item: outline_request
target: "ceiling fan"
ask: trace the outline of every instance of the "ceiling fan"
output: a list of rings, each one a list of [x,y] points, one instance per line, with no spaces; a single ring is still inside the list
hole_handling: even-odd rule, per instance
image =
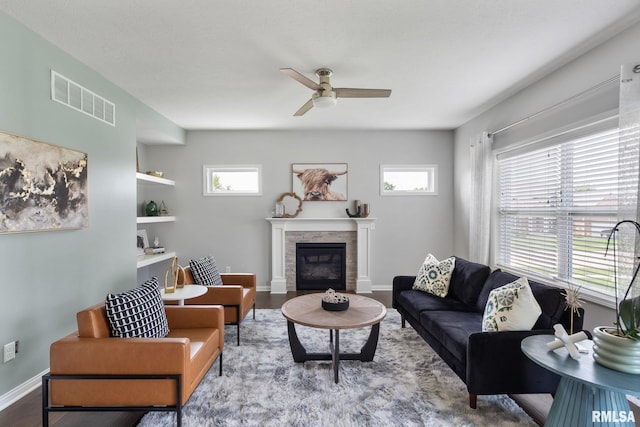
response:
[[[388,89],[373,89],[351,88],[333,88],[330,83],[330,77],[333,73],[331,69],[323,68],[316,70],[316,74],[319,79],[319,83],[317,83],[291,68],[283,68],[279,70],[302,84],[315,91],[312,95],[312,98],[308,101],[294,113],[294,116],[302,116],[313,107],[317,107],[322,108],[334,106],[337,102],[337,98],[366,98],[389,97],[392,91]]]

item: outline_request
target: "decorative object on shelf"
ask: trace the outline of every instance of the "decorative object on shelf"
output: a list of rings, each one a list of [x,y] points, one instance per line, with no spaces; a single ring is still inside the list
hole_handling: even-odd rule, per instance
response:
[[[81,152],[0,131],[0,189],[0,217],[0,234],[9,233],[78,229],[88,227],[89,208],[88,203],[88,154]]]
[[[593,357],[599,364],[618,371],[635,374],[640,374],[640,287],[635,284],[640,269],[640,265],[634,255],[635,249],[634,239],[630,239],[626,248],[617,249],[616,234],[624,224],[631,224],[635,229],[634,235],[640,235],[640,224],[632,220],[622,220],[615,225],[609,235],[605,255],[608,253],[610,242],[612,244],[614,263],[614,289],[616,300],[616,316],[615,327],[602,326],[594,328],[594,336]],[[618,255],[621,251],[627,253],[629,261],[634,263],[634,267],[629,284],[624,290],[622,299],[618,304]]]
[[[285,208],[283,203],[279,201],[280,202],[276,202],[275,206],[274,215],[272,215],[276,218],[282,218],[285,212]]]
[[[144,253],[147,255],[155,255],[165,253],[165,248],[163,247],[149,247],[144,249]]]
[[[366,218],[368,217],[370,213],[370,209],[369,204],[365,203],[366,204],[361,204],[360,200],[355,200],[354,203],[354,209],[355,213],[352,214],[348,208],[346,209],[345,210],[349,218]]]
[[[159,216],[159,210],[157,205],[152,199],[150,202],[146,204],[145,208],[145,212],[147,216]]]
[[[582,306],[583,302],[580,298],[580,287],[569,284],[567,289],[561,293],[565,297],[566,303],[565,312],[568,308],[571,311],[570,328],[569,334],[573,334],[573,322],[574,316],[580,316],[579,310]]]
[[[161,216],[165,216],[169,215],[169,212],[167,207],[164,201],[162,200],[160,205],[159,208],[159,215]]]
[[[555,324],[554,327],[556,339],[554,341],[547,343],[547,348],[552,351],[562,347],[566,347],[571,357],[576,360],[580,358],[580,350],[576,344],[581,341],[589,339],[583,330],[570,336],[566,331],[562,324]]]
[[[146,174],[152,176],[159,178],[163,178],[164,174],[164,172],[160,171],[147,171]]]
[[[173,293],[176,289],[184,287],[184,282],[183,278],[185,277],[183,267],[179,265],[177,257],[173,257],[170,264],[165,274],[165,278],[164,287],[165,293]]]
[[[154,242],[153,247],[149,247],[144,250],[145,254],[150,255],[154,255],[158,254],[165,253],[165,247],[161,246],[159,238],[156,236],[154,240]]]
[[[289,193],[283,193],[276,202],[276,208],[280,203],[283,207],[283,212],[281,216],[283,218],[295,218],[302,210],[302,200],[294,191]],[[286,213],[288,212],[294,212],[292,213]]]
[[[361,214],[361,207],[360,202],[359,200],[355,200],[354,203],[354,209],[355,213],[353,214],[350,212],[348,208],[346,209],[345,210],[347,214],[350,218],[359,218]]]
[[[369,216],[370,212],[370,208],[369,204],[364,203],[362,209],[361,218],[366,218]]]
[[[302,199],[306,201],[347,201],[347,181],[348,165],[345,163],[335,163],[333,164],[292,164],[292,191],[298,194],[302,194]]]
[[[137,253],[138,255],[142,255],[145,253],[145,249],[149,247],[149,243],[147,234],[146,230],[142,229],[138,229],[137,232],[137,241],[136,245],[137,249]]]
[[[341,311],[346,310],[349,306],[349,301],[348,297],[342,294],[337,293],[330,287],[325,293],[322,299],[322,308],[329,311]]]

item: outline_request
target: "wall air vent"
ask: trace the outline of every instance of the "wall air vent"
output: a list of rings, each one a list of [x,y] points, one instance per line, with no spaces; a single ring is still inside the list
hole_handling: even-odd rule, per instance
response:
[[[65,77],[51,69],[51,96],[52,100],[60,103],[110,125],[115,126],[115,105],[111,102],[80,85]]]

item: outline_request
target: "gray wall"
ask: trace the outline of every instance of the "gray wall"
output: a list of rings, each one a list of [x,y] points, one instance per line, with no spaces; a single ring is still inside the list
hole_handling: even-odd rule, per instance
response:
[[[156,125],[163,131],[179,136],[182,130],[143,105],[96,73],[31,32],[4,14],[0,12],[0,95],[0,130],[88,153],[89,197],[89,227],[81,230],[42,232],[0,235],[0,287],[3,295],[0,299],[0,346],[15,340],[21,341],[17,359],[0,366],[0,396],[33,378],[49,367],[49,344],[76,329],[75,313],[104,299],[107,293],[127,289],[136,286],[135,221],[135,157],[136,121],[140,118],[151,126]],[[117,104],[116,127],[112,127],[50,100],[50,72],[51,68]]]
[[[640,38],[640,23],[584,55],[460,127],[455,132],[454,163],[455,167],[454,184],[454,231],[454,252],[462,257],[468,254],[470,180],[469,143],[471,138],[485,131],[491,132],[574,96],[618,74],[622,63],[639,61],[637,45]],[[618,85],[612,85],[574,102],[563,108],[514,128],[510,131],[496,136],[494,143],[496,147],[503,147],[510,142],[526,139],[609,110],[618,108]],[[588,303],[585,323],[589,330],[594,326],[611,324],[615,318],[611,309]]]
[[[164,170],[167,177],[176,180],[176,190],[162,190],[153,198],[164,198],[169,208],[179,217],[175,224],[155,225],[149,233],[150,240],[157,234],[167,248],[176,250],[183,265],[191,258],[212,254],[220,267],[229,266],[234,272],[247,271],[256,273],[259,288],[269,286],[271,271],[271,228],[265,218],[271,215],[276,199],[284,192],[291,191],[291,163],[348,163],[348,197],[350,201],[357,199],[370,204],[373,217],[378,218],[372,240],[372,280],[374,289],[390,288],[393,276],[399,274],[415,274],[428,251],[442,257],[452,254],[453,162],[453,133],[448,131],[390,131],[384,132],[362,131],[329,132],[323,131],[199,131],[187,133],[187,145],[177,147],[145,146],[145,168]],[[203,197],[202,192],[202,169],[204,164],[262,164],[263,195],[254,197]],[[379,165],[386,164],[436,163],[439,168],[439,196],[380,197],[379,192]],[[353,206],[348,202],[305,202],[300,217],[346,217],[345,208]],[[145,276],[163,272],[149,268]]]

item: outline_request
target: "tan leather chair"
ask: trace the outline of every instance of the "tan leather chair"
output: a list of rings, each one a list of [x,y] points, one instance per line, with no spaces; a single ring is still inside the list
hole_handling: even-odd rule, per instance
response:
[[[43,377],[43,425],[48,426],[48,412],[128,410],[142,411],[159,410],[176,412],[179,426],[181,422],[182,408],[216,359],[220,358],[219,375],[222,375],[222,354],[224,343],[224,321],[223,306],[196,307],[170,306],[165,307],[170,332],[166,338],[112,338],[103,302],[77,313],[77,331],[53,343],[50,348],[50,373]]]
[[[210,286],[205,294],[199,297],[185,300],[185,305],[222,305],[224,308],[224,316],[225,324],[237,325],[237,345],[240,345],[240,324],[244,319],[250,310],[253,309],[253,318],[255,321],[256,279],[256,275],[252,273],[221,273],[220,275],[224,286]],[[178,283],[193,284],[195,283],[190,267],[184,267],[184,277],[180,272],[178,278]]]

